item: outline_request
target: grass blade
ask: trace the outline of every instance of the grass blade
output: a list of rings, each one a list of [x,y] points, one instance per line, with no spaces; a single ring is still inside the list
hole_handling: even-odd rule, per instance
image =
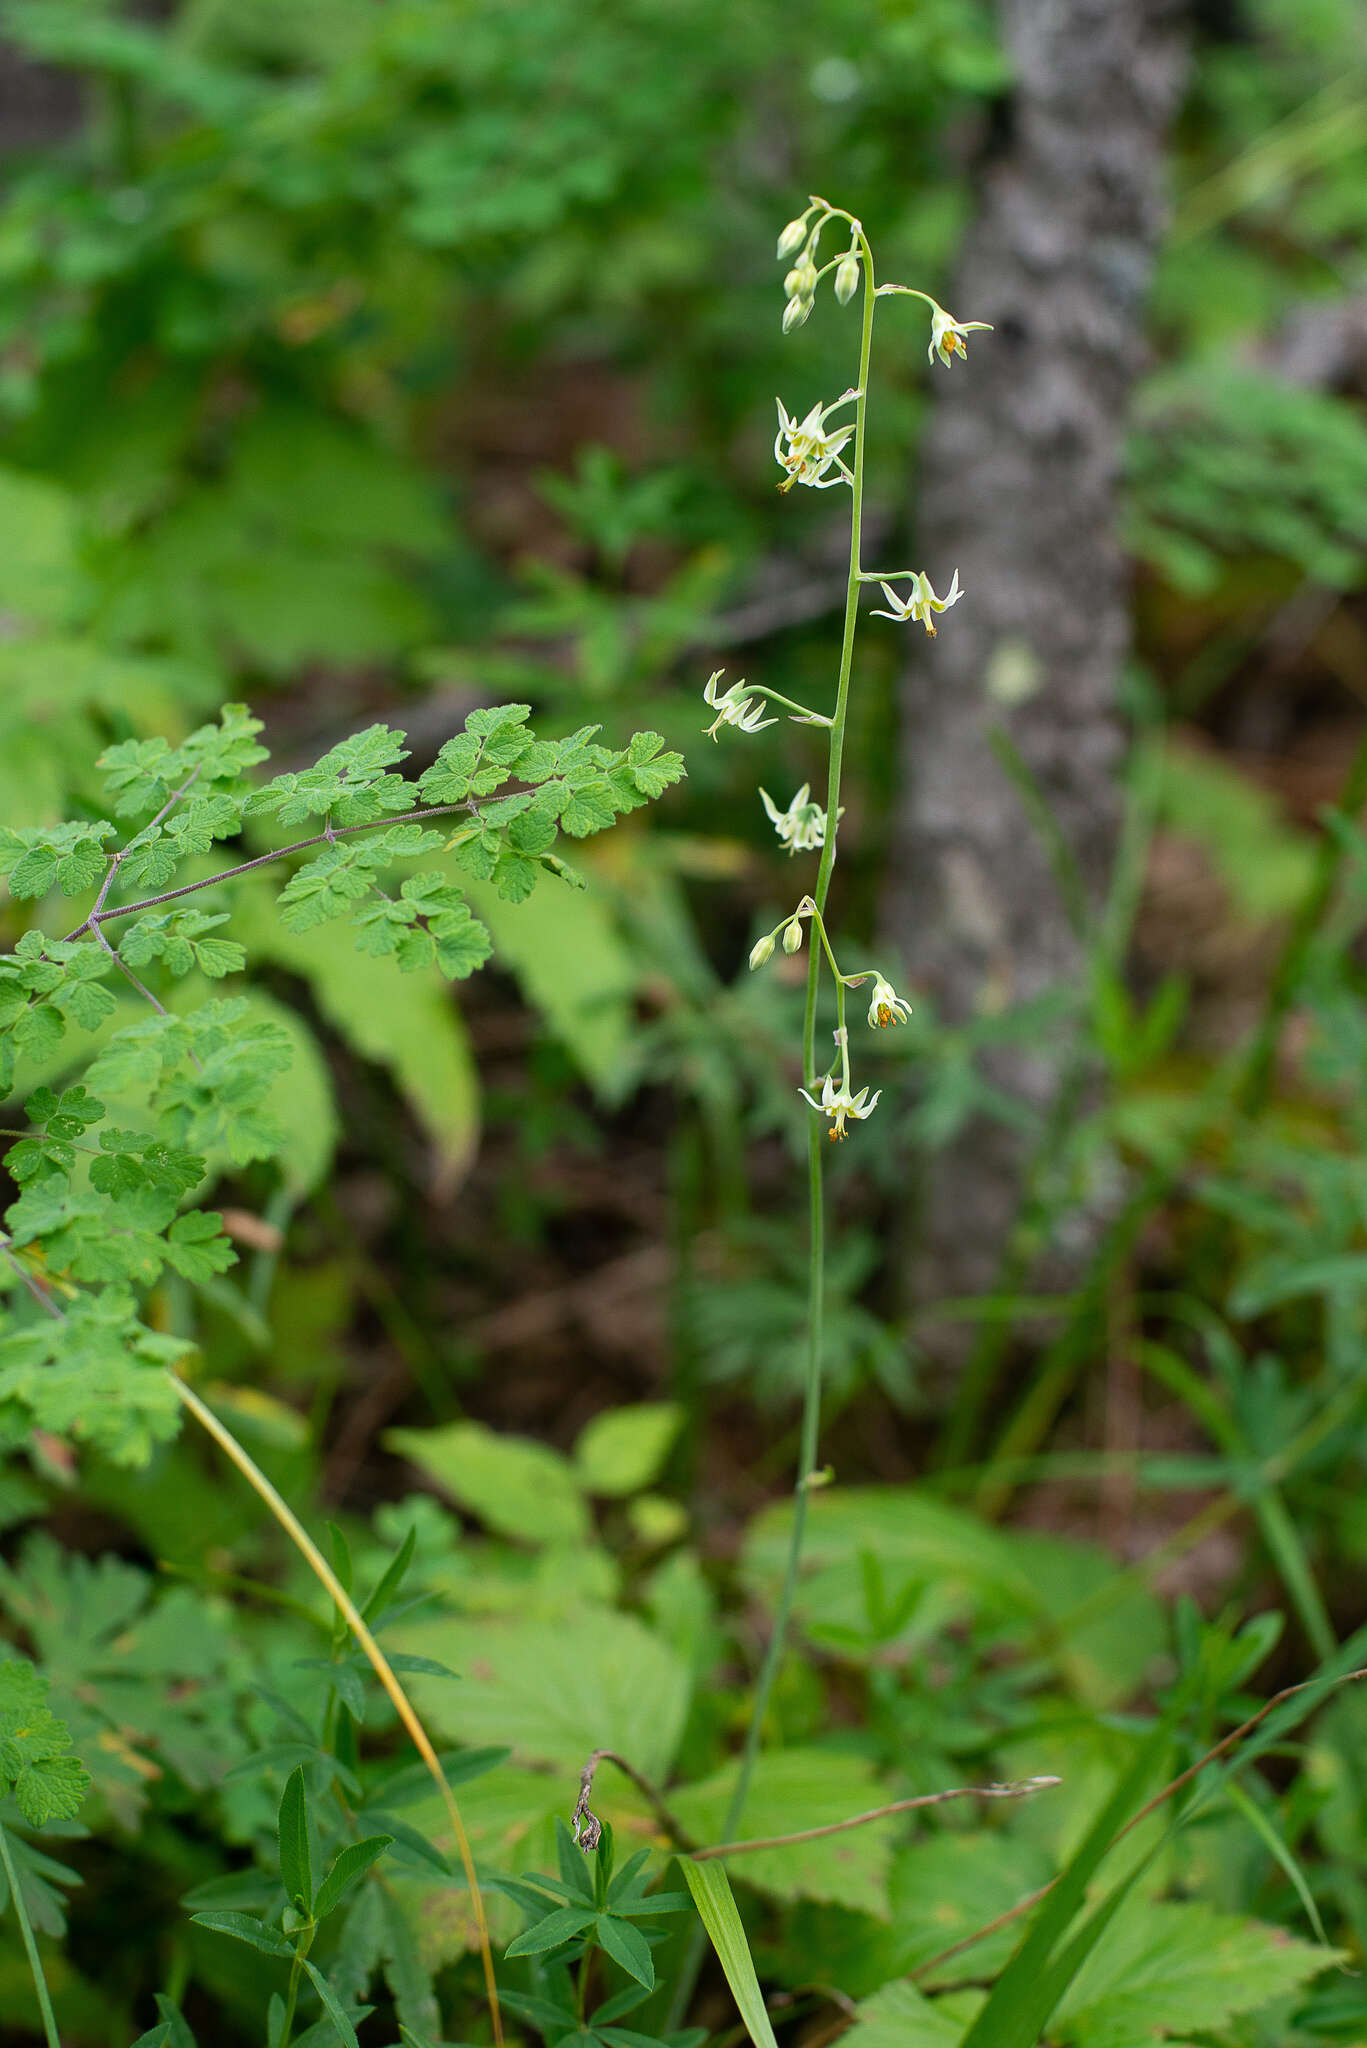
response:
[[[689,1859],[681,1859],[684,1876],[708,1935],[717,1954],[743,2020],[755,2048],[778,2048],[747,1941],[724,1866],[719,1862],[697,1863]]]

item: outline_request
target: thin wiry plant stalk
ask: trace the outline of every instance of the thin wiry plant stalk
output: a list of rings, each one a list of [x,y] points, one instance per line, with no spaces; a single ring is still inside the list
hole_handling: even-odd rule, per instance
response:
[[[762,1738],[765,1717],[786,1646],[805,1536],[807,1501],[818,1466],[824,1329],[824,1164],[819,1116],[814,1112],[808,1116],[808,1180],[809,1248],[806,1363],[798,1472],[791,1534],[783,1581],[770,1638],[758,1678],[737,1779],[721,1832],[733,1837],[743,1815]],[[851,489],[850,549],[836,705],[830,722],[825,833],[813,896],[819,918],[823,920],[836,853],[842,764],[861,583],[861,547],[867,396],[876,298],[871,248],[861,228],[863,306]],[[808,1090],[817,1086],[817,1009],[822,955],[814,931],[810,945],[803,1033],[803,1081]],[[669,2026],[678,2027],[692,1997],[707,1940],[700,1925],[695,1928],[682,1961],[670,2010]]]
[[[500,2009],[485,1908],[468,1838],[458,1807],[427,1732],[356,1605],[285,1500],[228,1427],[175,1373],[166,1374],[180,1401],[221,1448],[271,1512],[341,1612],[431,1776],[451,1824],[473,1907],[495,2047],[499,2048],[503,2040]]]
[[[40,1954],[24,1900],[6,1829],[0,1824],[0,1861],[9,1889],[11,1902],[25,1951],[40,2012],[47,2048],[62,2048]]]
[[[731,1837],[742,1817],[762,1737],[765,1716],[786,1645],[805,1535],[807,1502],[816,1470],[819,1445],[824,1325],[824,1268],[823,1161],[820,1120],[814,1112],[808,1118],[809,1243],[807,1352],[799,1465],[788,1557],[772,1632],[757,1684],[736,1786],[723,1825],[723,1835]],[[863,315],[856,405],[848,578],[836,702],[830,729],[825,833],[813,899],[823,921],[836,853],[843,755],[861,580],[860,562],[867,398],[875,301],[873,256],[861,229],[859,236],[863,265]],[[810,948],[803,1033],[805,1087],[817,1087],[817,1010],[822,956],[814,937]]]

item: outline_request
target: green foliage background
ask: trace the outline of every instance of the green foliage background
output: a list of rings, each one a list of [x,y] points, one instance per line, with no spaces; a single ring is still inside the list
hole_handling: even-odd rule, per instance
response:
[[[0,827],[10,898],[1,908],[8,1245],[77,1285],[76,1396],[18,1278],[0,1296],[4,1412],[0,1824],[71,2043],[278,2041],[298,1910],[317,1914],[293,2039],[488,2039],[447,1824],[360,1661],[244,1488],[176,1428],[161,1362],[187,1366],[305,1519],[332,1514],[337,1570],[369,1594],[446,1757],[490,1898],[511,2023],[549,2043],[689,2043],[734,2023],[720,1976],[671,2012],[689,1940],[654,1885],[669,1857],[641,1789],[604,1765],[594,1799],[621,1846],[593,1877],[563,1832],[586,1757],[616,1748],[661,1788],[689,1841],[716,1840],[781,1571],[802,1337],[803,1248],[794,1189],[796,986],[742,972],[749,942],[788,898],[752,790],[809,772],[783,727],[744,755],[702,743],[701,677],[723,659],[801,697],[829,677],[835,640],[826,505],[772,492],[772,393],[799,407],[849,382],[853,312],[780,339],[772,239],[813,186],[862,214],[888,272],[945,287],[1009,75],[989,7],[964,0],[296,1],[6,0],[8,92],[49,80],[55,132],[14,153],[0,217]],[[1134,951],[1028,1009],[942,1028],[925,1005],[885,1053],[885,1105],[839,1166],[827,1367],[832,1456],[745,1828],[767,1838],[956,1786],[1056,1774],[1055,1792],[886,1820],[732,1863],[742,1926],[783,2040],[816,2044],[853,2015],[855,2048],[1291,2044],[1367,2039],[1363,1956],[1361,1710],[1350,1688],[1238,1781],[1212,1769],[1095,1872],[1086,1843],[1109,1799],[1131,1811],[1273,1692],[1328,1659],[1362,1663],[1364,1218],[1361,791],[1340,790],[1366,690],[1367,447],[1361,358],[1328,384],[1295,384],[1275,366],[1284,324],[1359,297],[1367,252],[1367,73],[1353,0],[1252,0],[1200,13],[1124,489],[1137,599],[1123,892],[1144,893]],[[174,1014],[155,1030],[85,949],[35,950],[86,911],[106,857],[106,775],[149,893],[366,804],[399,814],[397,727],[428,803],[467,800],[483,711],[512,698],[559,738],[555,815],[513,811],[383,897],[355,838],[283,880],[249,876],[193,913],[149,914],[119,949]],[[937,1304],[905,1302],[889,1252],[921,1161],[980,1114],[1023,1128],[1034,1149],[1012,1268],[992,1302],[954,1308],[977,1334],[956,1403],[921,1351]],[[898,681],[892,642],[869,642],[851,734],[852,845],[838,915],[866,936],[880,885]],[[77,1032],[111,1093],[137,1093],[156,1034],[251,1073],[217,1123],[187,1097],[169,1139],[72,1079]],[[1020,1989],[1059,1967],[1045,1911],[1011,1977],[1012,1931],[948,1952],[1065,1868],[1113,1915],[1034,2027]],[[1066,1032],[1095,1088],[1087,1114],[1040,1120],[993,1085],[994,1044]],[[874,516],[903,533],[925,386],[913,347],[880,370]],[[1096,1206],[1118,1219],[1064,1307],[1023,1295],[1031,1248]],[[170,782],[213,747],[227,764],[175,833],[146,828]],[[38,2038],[14,1914],[0,1946],[0,2024]],[[581,839],[631,810],[565,888],[543,827]],[[261,785],[251,718],[263,720],[277,780]]]

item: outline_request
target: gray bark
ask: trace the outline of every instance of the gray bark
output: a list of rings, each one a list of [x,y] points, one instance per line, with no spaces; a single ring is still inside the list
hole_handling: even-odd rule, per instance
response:
[[[988,741],[992,727],[1003,726],[1034,776],[1095,897],[1105,884],[1118,825],[1116,677],[1128,645],[1127,574],[1116,531],[1116,485],[1128,392],[1142,361],[1143,306],[1163,210],[1163,152],[1187,66],[1178,0],[1000,0],[1001,31],[1015,71],[1002,140],[983,175],[980,206],[947,303],[955,318],[993,321],[995,332],[968,336],[968,360],[933,368],[933,411],[920,458],[919,559],[940,591],[957,566],[966,594],[930,642],[917,637],[903,699],[903,777],[884,927],[942,1017],[959,1021],[986,1007],[1023,1002],[1077,970],[1079,950],[1038,840]],[[979,1291],[989,1283],[1018,1199],[1021,1141],[998,1126],[977,1126],[939,1157],[932,1170],[923,1234],[926,1288],[935,1295]],[[994,1079],[1038,1105],[1049,1097],[1058,1068],[1054,1048],[1047,1044],[995,1056]]]

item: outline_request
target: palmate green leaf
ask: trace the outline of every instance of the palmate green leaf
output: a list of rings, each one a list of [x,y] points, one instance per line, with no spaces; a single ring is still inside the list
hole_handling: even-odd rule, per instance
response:
[[[226,1764],[242,1752],[244,1738],[236,1727],[237,1690],[228,1618],[185,1586],[158,1586],[152,1576],[114,1556],[92,1559],[63,1550],[41,1531],[26,1538],[18,1560],[0,1567],[0,1604],[9,1623],[24,1630],[52,1681],[54,1706],[71,1728],[74,1747],[90,1760],[98,1816],[107,1811],[122,1829],[133,1832],[155,1783],[146,1770],[149,1758],[197,1790],[218,1782]],[[241,1905],[241,1898],[197,1901],[207,1905]]]
[[[121,1287],[104,1287],[77,1295],[61,1321],[45,1316],[0,1334],[0,1417],[22,1414],[30,1425],[92,1445],[120,1464],[144,1464],[156,1443],[171,1439],[180,1423],[181,1405],[163,1368],[190,1350],[189,1341],[147,1329],[137,1318],[133,1295]]]

